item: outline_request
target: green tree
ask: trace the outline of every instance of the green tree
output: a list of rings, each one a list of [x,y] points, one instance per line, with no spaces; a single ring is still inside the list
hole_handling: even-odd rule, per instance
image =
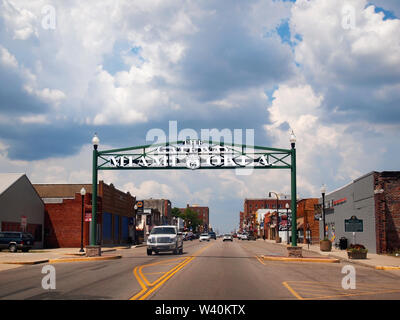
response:
[[[182,218],[184,219],[187,226],[191,226],[193,231],[197,231],[199,226],[202,225],[203,221],[199,217],[197,212],[188,208],[187,207],[184,211],[183,216]]]
[[[181,212],[179,208],[175,207],[171,210],[171,213],[173,217],[178,217],[183,218],[183,214]]]

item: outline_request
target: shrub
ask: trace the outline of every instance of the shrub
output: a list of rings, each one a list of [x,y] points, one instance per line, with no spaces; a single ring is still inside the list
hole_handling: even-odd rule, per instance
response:
[[[351,244],[347,249],[347,251],[352,252],[358,252],[367,253],[368,251],[368,249],[364,248],[366,247],[360,244]]]

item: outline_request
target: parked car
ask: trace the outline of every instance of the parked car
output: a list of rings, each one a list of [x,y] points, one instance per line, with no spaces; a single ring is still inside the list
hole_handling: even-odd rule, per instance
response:
[[[233,242],[233,238],[231,234],[224,234],[223,239],[223,241],[229,241]]]
[[[242,234],[240,238],[242,240],[248,240],[248,235],[246,234]]]
[[[22,250],[23,252],[27,252],[32,248],[34,244],[34,240],[33,236],[29,233],[21,232],[16,232],[6,231],[4,232],[0,232],[0,249],[9,249],[10,252],[17,252],[17,250]]]
[[[199,238],[199,240],[200,242],[205,241],[210,241],[211,238],[209,234],[207,233],[202,233]]]
[[[151,255],[153,251],[157,254],[160,252],[171,251],[175,254],[183,254],[183,236],[181,232],[179,232],[177,227],[172,225],[164,225],[162,226],[155,226],[148,235],[147,244],[147,255]]]
[[[194,234],[191,232],[187,232],[187,233],[184,240],[190,240],[190,241],[196,238]]]
[[[214,232],[209,232],[210,238],[216,240],[216,233]]]
[[[256,236],[254,234],[250,234],[247,236],[247,240],[252,240],[256,241]]]

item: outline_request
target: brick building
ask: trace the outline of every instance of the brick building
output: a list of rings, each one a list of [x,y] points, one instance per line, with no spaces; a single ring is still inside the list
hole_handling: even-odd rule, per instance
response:
[[[318,198],[305,198],[307,199],[302,199],[297,202],[297,221],[298,241],[300,242],[307,243],[307,229],[310,233],[310,239],[311,243],[319,243],[319,220],[315,220],[314,215],[315,217],[315,207],[318,203]]]
[[[391,171],[377,172],[373,171],[332,192],[326,194],[325,199],[325,218],[328,237],[335,243],[342,237],[348,238],[348,243],[355,242],[363,244],[372,253],[385,253],[400,249],[400,171]],[[315,214],[317,218],[321,218],[321,206],[316,206]],[[323,225],[320,219],[320,239],[323,235]],[[352,225],[353,222],[357,223],[357,226]],[[322,203],[321,197],[318,204]],[[355,226],[357,231],[353,232]]]
[[[92,184],[34,184],[34,187],[42,199],[45,204],[45,247],[80,247],[82,201],[80,193],[81,188],[84,187],[87,193],[84,198],[84,212],[90,214],[92,209],[91,196]],[[135,198],[128,194],[116,189],[113,184],[107,185],[101,180],[98,185],[98,202],[97,225],[97,242],[103,244],[114,244],[127,243],[129,236],[129,219],[133,217]],[[89,222],[84,222],[84,245],[88,244],[89,234]]]
[[[240,214],[240,224],[239,228],[240,232],[257,230],[257,216],[256,212],[260,209],[271,209],[270,211],[276,212],[277,202],[277,198],[270,198],[250,199],[246,198],[244,201],[244,210]],[[291,203],[290,196],[284,195],[279,198],[278,203],[278,209],[279,213],[286,213],[285,207],[287,202],[290,207]]]
[[[150,198],[150,199],[143,200],[144,206],[144,208],[150,208],[154,210],[154,211],[158,213],[158,217],[154,217],[155,221],[158,221],[157,225],[162,224],[170,224],[172,220],[171,209],[171,201],[167,199],[154,199]]]
[[[194,204],[191,206],[190,207],[188,203],[186,208],[179,208],[179,209],[182,213],[188,208],[198,213],[198,217],[203,221],[202,227],[201,225],[199,232],[208,231],[210,227],[209,220],[209,207],[204,206],[200,206],[196,204]]]

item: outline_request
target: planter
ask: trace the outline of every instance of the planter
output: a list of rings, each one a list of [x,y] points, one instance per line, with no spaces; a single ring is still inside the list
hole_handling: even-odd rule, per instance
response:
[[[329,240],[321,240],[320,243],[320,250],[323,251],[331,251],[332,247],[332,242]]]
[[[367,252],[353,251],[354,252],[348,251],[347,250],[348,258],[351,259],[366,259],[367,257]]]

